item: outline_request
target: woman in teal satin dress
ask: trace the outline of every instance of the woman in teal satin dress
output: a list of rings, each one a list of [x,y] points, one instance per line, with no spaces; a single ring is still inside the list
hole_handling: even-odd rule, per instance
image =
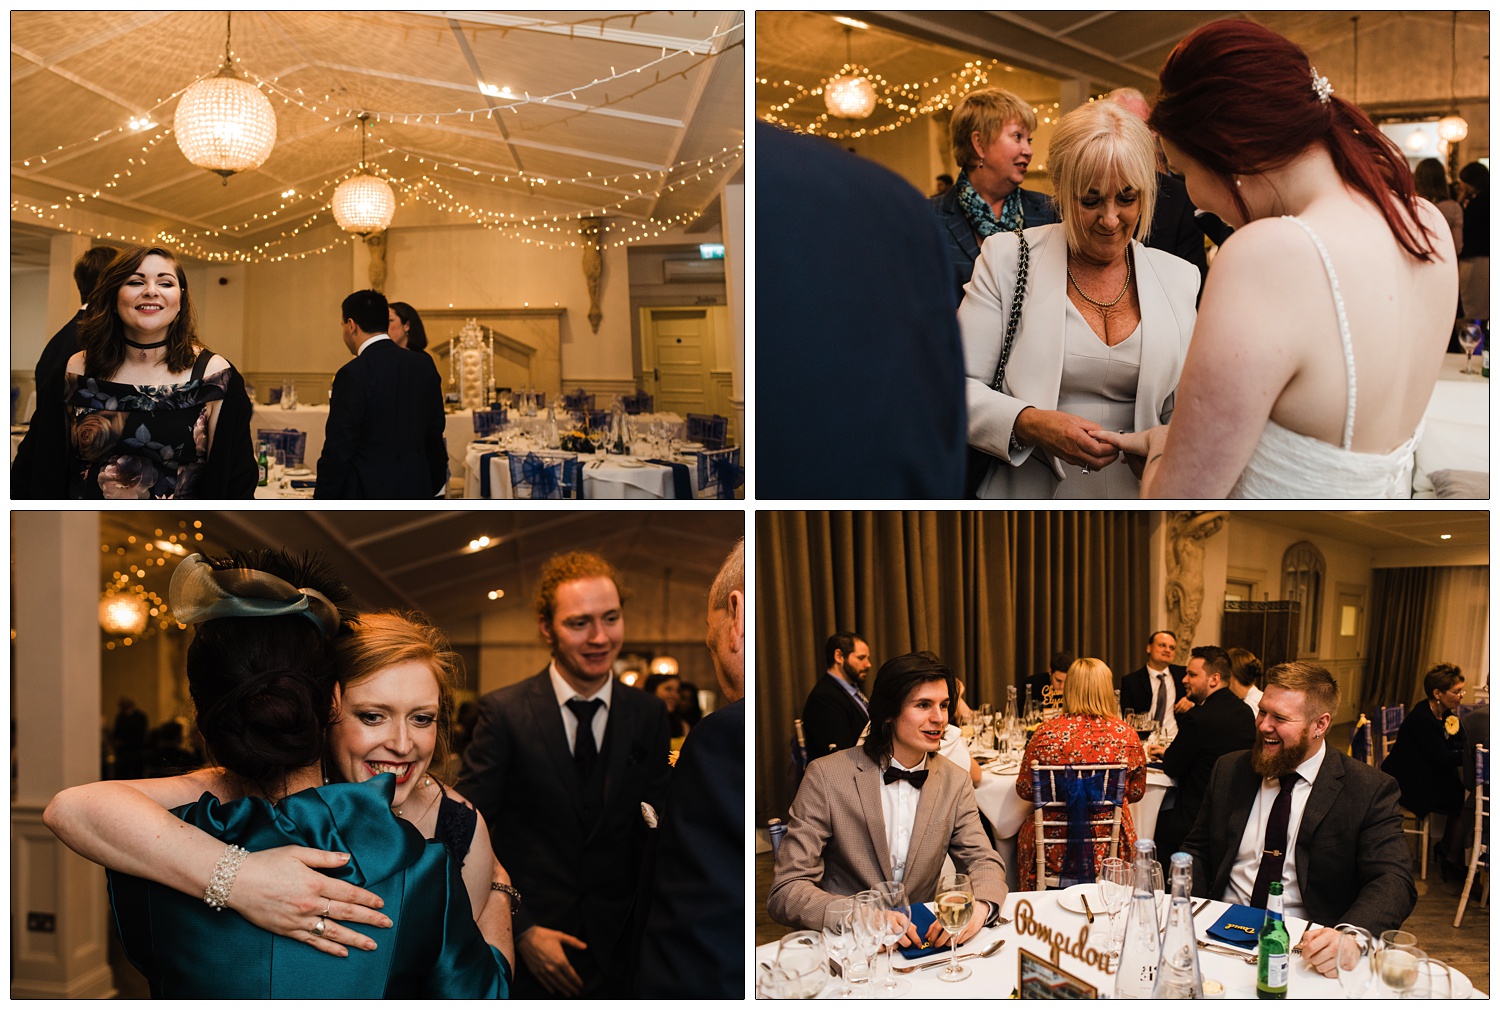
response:
[[[242,998],[504,997],[511,973],[505,955],[486,942],[486,936],[509,936],[507,903],[490,901],[476,924],[466,890],[447,849],[392,813],[396,778],[385,774],[361,783],[323,785],[322,756],[337,687],[334,646],[349,593],[324,567],[268,550],[210,564],[193,555],[174,572],[171,595],[177,619],[198,625],[186,659],[199,730],[218,766],[174,778],[133,783],[153,801],[173,808],[181,832],[158,843],[172,848],[171,859],[124,855],[60,829],[57,799],[44,817],[69,846],[100,863],[109,854],[111,898],[125,952],[147,978],[153,997]],[[277,863],[318,868],[316,888],[291,908],[239,871],[252,858],[263,872]],[[381,926],[378,942],[332,919]],[[74,802],[108,802],[82,786]],[[281,923],[267,910],[273,905],[292,921]]]

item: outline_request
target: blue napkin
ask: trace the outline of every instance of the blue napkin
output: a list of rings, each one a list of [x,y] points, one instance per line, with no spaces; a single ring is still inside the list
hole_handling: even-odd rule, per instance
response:
[[[681,500],[692,500],[694,496],[691,476],[689,467],[685,464],[657,459],[652,459],[647,462],[668,467],[672,469],[674,485],[674,496]]]
[[[481,493],[482,498],[487,499],[491,497],[491,474],[490,461],[503,454],[496,452],[482,454],[479,462]]]
[[[911,921],[919,937],[925,937],[929,928],[935,920],[935,913],[924,903],[913,902],[910,911]],[[924,940],[920,946],[915,945],[896,948],[906,960],[913,960],[927,957],[931,955],[948,953],[950,949],[948,945],[940,946],[934,945]]]
[[[316,487],[316,478],[304,479],[291,478],[290,485],[293,489],[310,489]]]
[[[1252,949],[1257,946],[1261,927],[1264,923],[1266,913],[1264,909],[1232,904],[1218,920],[1206,930],[1208,935],[1216,940],[1239,947]]]

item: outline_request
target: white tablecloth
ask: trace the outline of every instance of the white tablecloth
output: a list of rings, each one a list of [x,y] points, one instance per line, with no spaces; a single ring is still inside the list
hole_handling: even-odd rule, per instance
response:
[[[251,427],[252,443],[259,429],[279,430],[291,428],[308,433],[305,466],[315,471],[324,446],[329,409],[328,405],[300,405],[287,411],[278,405],[256,404],[253,408]],[[445,436],[450,471],[453,476],[463,475],[467,446],[474,436],[473,412],[468,410],[445,414]]]
[[[1435,471],[1448,469],[1489,472],[1488,422],[1489,380],[1480,375],[1461,375],[1465,359],[1464,354],[1447,354],[1424,416],[1424,435],[1417,448],[1413,479],[1413,498],[1435,498],[1435,491],[1428,475]],[[1473,363],[1477,371],[1480,366],[1480,357],[1476,355]]]
[[[1017,904],[1024,899],[1031,904],[1034,921],[1058,931],[1072,943],[1087,929],[1085,945],[1102,951],[1107,944],[1108,930],[1106,919],[1096,913],[1096,922],[1090,927],[1084,916],[1058,907],[1057,892],[1012,892],[1006,898],[1001,915],[1012,920],[1008,925],[987,927],[959,949],[959,953],[981,950],[997,937],[1005,937],[1006,945],[989,958],[972,958],[962,962],[972,970],[970,978],[957,982],[940,981],[941,969],[918,970],[902,976],[912,984],[908,999],[1004,999],[1018,986],[1018,950],[1024,948],[1044,961],[1049,959],[1049,946],[1033,935],[1021,937],[1016,920]],[[1202,950],[1198,951],[1202,978],[1216,980],[1224,985],[1226,998],[1256,998],[1256,965],[1233,956]],[[1342,999],[1343,995],[1338,979],[1321,976],[1296,953],[1289,956],[1289,997],[1295,999]],[[1086,983],[1097,987],[1101,996],[1113,996],[1114,977],[1078,958],[1061,953],[1061,968]],[[1211,900],[1194,918],[1199,938],[1208,939],[1206,931],[1228,907],[1226,903]],[[757,983],[764,971],[758,965],[775,963],[776,943],[758,946],[754,959]],[[1288,916],[1285,924],[1295,946],[1309,924],[1304,920]],[[825,999],[838,989],[836,979],[822,991]],[[911,963],[923,964],[942,956],[937,955]]]
[[[992,765],[984,773],[976,789],[976,804],[994,828],[996,848],[1005,864],[1008,887],[1013,889],[1019,886],[1017,867],[1018,835],[1023,824],[1032,816],[1033,804],[1021,798],[1016,789],[1018,774],[1015,768],[1003,773]],[[1156,769],[1148,769],[1146,791],[1141,801],[1130,805],[1133,821],[1138,838],[1153,838],[1157,819],[1165,798],[1176,785],[1166,773]]]

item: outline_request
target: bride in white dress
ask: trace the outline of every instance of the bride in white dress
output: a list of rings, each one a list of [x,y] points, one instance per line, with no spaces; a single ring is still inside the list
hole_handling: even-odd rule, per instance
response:
[[[1172,169],[1184,175],[1193,204],[1237,227],[1210,269],[1170,423],[1136,434],[1098,436],[1144,462],[1141,495],[1171,498],[1409,498],[1413,457],[1421,425],[1450,337],[1458,274],[1451,235],[1438,209],[1417,197],[1405,159],[1357,108],[1337,96],[1296,45],[1252,21],[1220,21],[1203,27],[1180,43],[1161,70],[1161,92],[1149,123],[1158,133]]]

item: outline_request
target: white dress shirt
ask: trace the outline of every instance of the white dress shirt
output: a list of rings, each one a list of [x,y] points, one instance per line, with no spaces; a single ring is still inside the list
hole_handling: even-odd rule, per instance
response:
[[[1161,724],[1161,731],[1170,737],[1176,734],[1176,724],[1174,706],[1177,700],[1176,696],[1175,681],[1169,668],[1159,671],[1152,668],[1147,662],[1146,669],[1152,688],[1152,696],[1150,706],[1145,714],[1149,716],[1154,715],[1157,709],[1158,693],[1164,689],[1166,693],[1166,701],[1164,707],[1165,714]]]
[[[578,720],[566,703],[574,699],[603,701],[603,705],[595,711],[592,721],[592,727],[596,748],[601,754],[612,694],[613,677],[606,678],[602,687],[592,695],[585,696],[576,691],[563,679],[554,662],[549,665],[550,678],[560,709],[570,753],[574,753]]]
[[[888,848],[891,862],[892,880],[902,882],[918,804],[921,791],[904,779],[889,783],[881,783],[882,810],[886,828]],[[909,771],[920,771],[926,767],[927,759],[925,755],[919,765],[908,769],[893,757],[888,766]]]
[[[1253,684],[1248,687],[1244,700],[1254,714],[1258,717],[1258,704],[1264,692],[1259,688]]]
[[[1264,779],[1250,811],[1224,897],[1229,902],[1249,906],[1259,869],[1264,839],[1271,809],[1280,791],[1279,779]],[[1326,755],[1326,745],[1320,740],[1315,753],[1294,769],[1300,778],[1293,786],[1285,858],[1282,876],[1285,915],[1305,917],[1304,908],[1296,868],[1295,851],[1300,822],[1318,773]]]
[[[364,342],[362,342],[356,352],[356,357],[368,347],[375,342],[381,340],[386,340],[390,339],[387,333],[380,333],[369,336]]]

